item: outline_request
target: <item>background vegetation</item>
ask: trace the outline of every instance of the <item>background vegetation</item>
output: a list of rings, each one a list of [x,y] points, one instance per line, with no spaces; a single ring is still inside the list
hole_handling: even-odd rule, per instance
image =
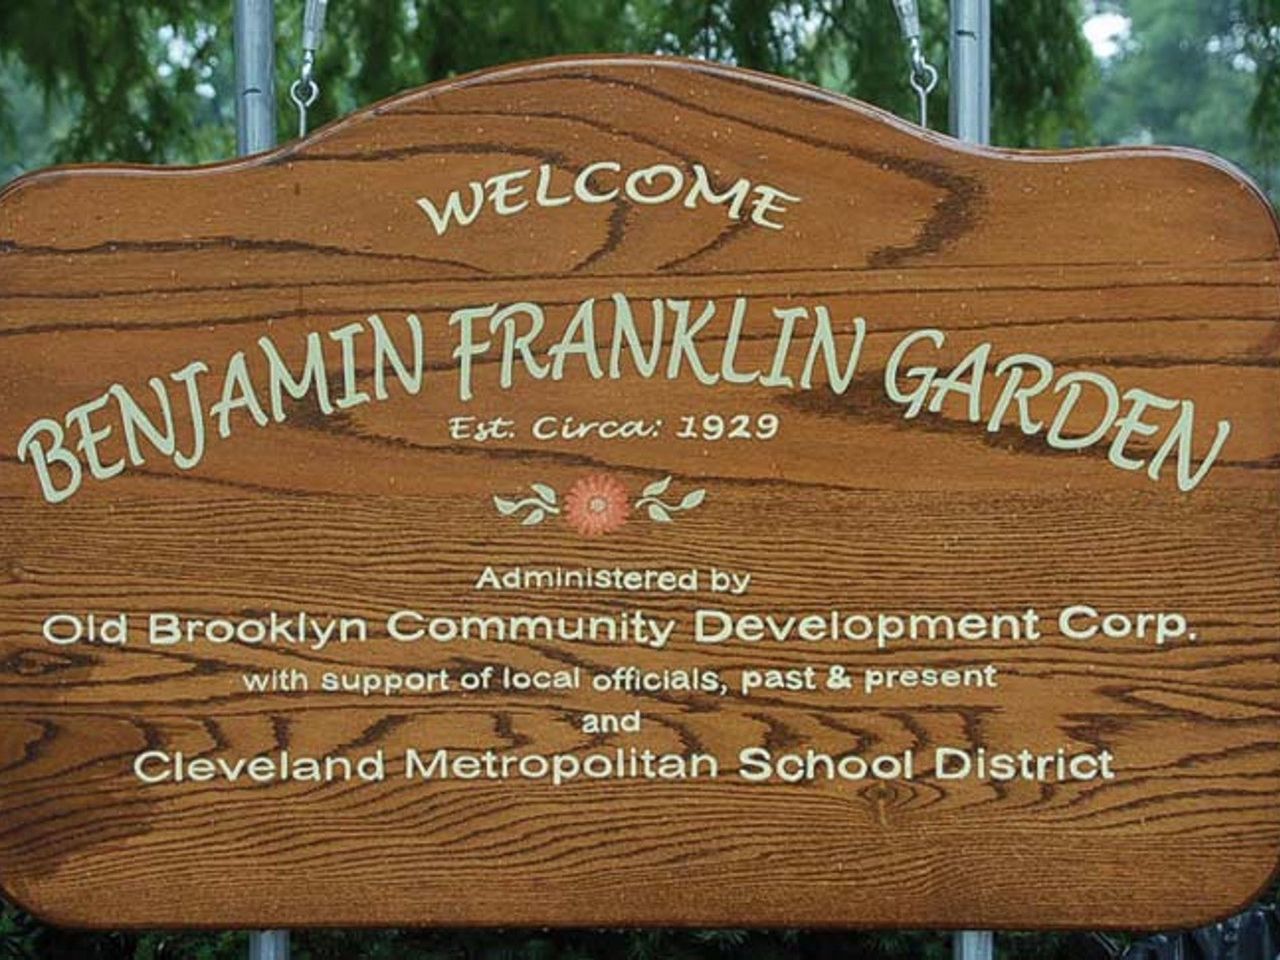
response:
[[[293,932],[292,960],[951,960],[950,936],[941,933],[751,932],[736,930],[708,931],[395,931]],[[190,933],[90,934],[45,929],[10,911],[6,921],[23,933],[10,936],[5,953],[4,923],[0,921],[0,957],[39,960],[246,960],[248,935],[241,933],[209,934]],[[1110,956],[1096,941],[1084,935],[1001,935],[997,941],[1001,960],[1104,960]]]
[[[411,86],[505,62],[571,52],[618,51],[671,53],[704,57],[804,79],[914,118],[915,100],[905,81],[903,48],[889,0],[331,0],[328,37],[318,65],[323,92],[314,116],[321,123]],[[994,142],[1004,146],[1047,147],[1110,143],[1176,143],[1212,149],[1250,170],[1274,194],[1280,187],[1280,0],[993,0]],[[0,0],[0,180],[55,162],[102,160],[194,164],[230,156],[235,149],[230,0]],[[284,93],[297,69],[303,0],[277,2],[282,136],[297,125]],[[947,122],[946,43],[947,0],[921,0],[929,55],[944,75],[931,107],[932,124],[944,130]],[[1104,57],[1097,57],[1081,28],[1087,23]]]
[[[1275,199],[1280,192],[1280,0],[994,0],[994,142],[1005,146],[1048,147],[1109,143],[1168,143],[1201,146],[1249,168]],[[916,103],[905,82],[903,49],[890,0],[332,0],[327,41],[318,61],[322,95],[314,116],[321,123],[407,87],[503,62],[573,52],[608,51],[660,52],[709,58],[816,82],[913,118]],[[51,163],[95,160],[190,164],[224,158],[235,152],[230,0],[0,0],[0,181]],[[932,960],[949,956],[948,936],[933,933],[559,932],[473,932],[387,931],[296,933],[295,960],[570,960],[750,957],[807,960],[914,958]],[[240,960],[247,954],[244,934],[88,934],[46,929],[14,908],[0,904],[0,957],[85,960]],[[1001,957],[1076,960],[1108,955],[1085,936],[1012,935],[999,938]],[[923,0],[929,56],[944,76],[930,108],[934,126],[946,128],[946,0]],[[278,0],[280,83],[283,93],[297,68],[303,0]],[[296,121],[282,96],[280,130],[287,135]]]

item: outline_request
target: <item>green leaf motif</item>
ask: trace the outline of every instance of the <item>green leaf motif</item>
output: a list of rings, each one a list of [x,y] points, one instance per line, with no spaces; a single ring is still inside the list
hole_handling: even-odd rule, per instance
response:
[[[535,508],[522,520],[522,525],[527,526],[535,525],[541,523],[546,517],[546,512],[540,508]]]
[[[705,499],[706,493],[706,489],[696,489],[686,494],[681,501],[678,508],[680,510],[690,510],[702,504]]]
[[[672,476],[668,476],[645,487],[642,493],[642,497],[658,497],[665,493],[672,481]]]
[[[651,520],[662,523],[668,523],[672,522],[668,509],[660,503],[656,502],[648,504],[648,514]]]
[[[495,495],[493,499],[494,504],[499,513],[505,516],[509,516],[513,514],[519,509],[518,502]]]
[[[542,499],[550,505],[555,505],[557,502],[557,494],[555,490],[547,484],[539,483],[532,483],[530,486]]]

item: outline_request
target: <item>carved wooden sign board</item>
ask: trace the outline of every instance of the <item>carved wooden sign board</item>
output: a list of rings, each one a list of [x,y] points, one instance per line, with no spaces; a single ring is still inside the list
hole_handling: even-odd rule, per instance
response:
[[[1173,926],[1207,920],[1246,903],[1271,877],[1280,843],[1280,418],[1280,257],[1275,219],[1259,193],[1222,161],[1173,149],[1029,154],[969,148],[836,96],[783,80],[677,60],[598,58],[515,66],[412,91],[266,156],[197,169],[80,168],[28,175],[0,196],[0,876],[6,895],[58,923],[100,925],[649,925]]]

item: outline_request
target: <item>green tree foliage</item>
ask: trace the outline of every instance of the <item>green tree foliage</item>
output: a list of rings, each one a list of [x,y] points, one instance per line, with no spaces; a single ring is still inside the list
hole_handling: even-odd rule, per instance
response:
[[[1089,97],[1095,135],[1104,143],[1158,143],[1194,146],[1214,151],[1248,168],[1274,194],[1280,187],[1280,0],[1127,0],[1099,5],[1130,17],[1130,28],[1116,55],[1100,64],[1100,78]]]
[[[501,63],[560,54],[600,51],[673,53],[708,58],[824,84],[914,118],[915,98],[907,86],[904,48],[890,0],[485,0],[334,0],[317,72],[323,91],[313,117],[319,124],[408,87]],[[207,162],[232,153],[234,91],[231,61],[231,0],[0,0],[0,130],[5,136],[0,168],[28,168],[53,161]],[[995,125],[998,142],[1014,145],[1055,145],[1067,133],[1083,135],[1082,95],[1090,61],[1075,4],[1058,0],[995,0]],[[297,123],[284,93],[296,72],[303,0],[278,2],[280,129],[286,135]],[[946,128],[946,0],[924,0],[922,7],[931,58],[944,72],[932,109],[933,126]],[[35,104],[45,121],[40,132],[30,129]]]
[[[87,3],[76,0],[42,0],[38,3],[0,0],[0,63],[43,94],[46,110],[67,112],[72,119],[54,145],[54,160],[90,159],[151,162],[198,158],[204,144],[197,129],[215,118],[210,99],[197,95],[196,87],[221,60],[230,59],[225,36],[208,28],[218,21],[200,16],[218,3],[159,0]],[[171,60],[162,29],[166,27],[192,42],[191,56]],[[0,120],[12,136],[15,119],[12,98],[0,100]]]
[[[1258,163],[1266,172],[1267,181],[1274,200],[1280,191],[1280,0],[1251,0],[1245,6],[1245,53],[1257,66],[1257,84],[1249,116],[1249,121]]]
[[[702,931],[647,930],[643,931],[595,930],[563,931],[513,930],[470,931],[391,930],[383,931],[296,931],[291,939],[293,960],[946,960],[952,955],[947,934],[915,932],[831,932],[714,930]],[[244,933],[140,933],[90,934],[44,928],[8,907],[0,912],[0,960],[244,960],[248,942]],[[1104,960],[1109,955],[1085,935],[1007,935],[998,938],[999,960]]]
[[[890,0],[438,0],[334,0],[317,74],[324,88],[313,119],[320,124],[402,89],[500,63],[559,54],[597,51],[674,53],[717,60],[819,83],[914,119],[917,104],[906,82],[904,52]],[[1201,145],[1243,162],[1275,187],[1280,159],[1280,0],[993,0],[993,139],[1004,146],[1038,146],[1150,140]],[[231,64],[231,0],[0,0],[0,178],[52,162],[93,160],[188,163],[221,159],[232,152],[234,91]],[[1120,54],[1096,69],[1078,27],[1086,10],[1113,10],[1131,17],[1132,31]],[[296,72],[303,0],[279,0],[280,130],[287,136],[296,122],[284,93]],[[921,0],[928,56],[943,72],[931,104],[931,125],[946,128],[947,0]]]

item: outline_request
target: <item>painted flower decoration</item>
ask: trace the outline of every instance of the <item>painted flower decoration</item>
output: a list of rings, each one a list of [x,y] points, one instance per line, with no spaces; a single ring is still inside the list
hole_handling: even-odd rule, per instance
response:
[[[564,517],[568,523],[584,536],[596,536],[616,530],[625,524],[630,507],[627,490],[614,476],[607,474],[592,474],[577,481],[566,494],[564,502]]]
[[[706,498],[706,489],[690,489],[677,499],[670,493],[673,477],[669,475],[645,485],[633,504],[623,483],[613,474],[596,473],[577,480],[562,501],[554,487],[544,482],[532,482],[527,486],[533,495],[519,494],[514,496],[492,495],[492,504],[500,515],[519,520],[520,524],[527,527],[539,525],[551,518],[561,518],[582,536],[597,536],[615,531],[624,525],[633,509],[654,523],[669,524],[678,516],[702,506]]]

